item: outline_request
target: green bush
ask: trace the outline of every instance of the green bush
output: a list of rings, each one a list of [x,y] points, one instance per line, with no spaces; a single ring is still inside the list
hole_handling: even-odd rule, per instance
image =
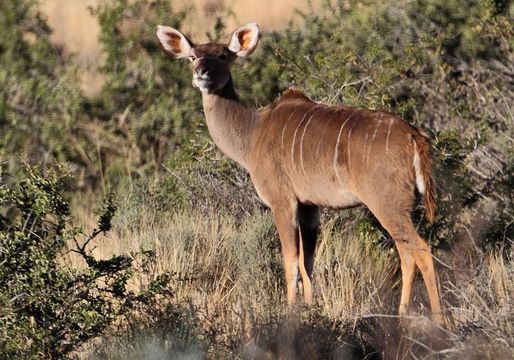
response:
[[[21,165],[15,160],[19,156],[28,161],[50,161],[54,158],[61,160],[80,157],[70,144],[71,131],[80,115],[82,101],[77,86],[77,78],[73,67],[66,65],[60,50],[51,44],[48,38],[51,31],[37,10],[35,1],[31,0],[16,1],[7,0],[0,3],[0,25],[3,30],[0,36],[0,125],[2,129],[0,136],[0,152],[10,156],[8,160],[9,170],[14,172]]]
[[[101,29],[100,39],[106,59],[100,71],[106,75],[105,85],[92,110],[92,115],[101,118],[103,127],[121,138],[132,153],[136,150],[137,157],[132,165],[135,169],[159,171],[169,149],[174,149],[178,144],[187,143],[190,132],[198,121],[201,107],[199,98],[190,85],[190,72],[185,62],[171,61],[162,54],[156,40],[155,32],[158,24],[168,24],[179,28],[186,13],[171,13],[169,1],[139,1],[133,2],[118,0],[100,5],[95,12],[98,18]]]
[[[107,327],[122,315],[126,314],[136,307],[151,304],[156,295],[165,291],[168,276],[164,274],[151,281],[147,288],[137,291],[128,290],[127,284],[137,269],[132,260],[138,254],[114,256],[106,260],[96,259],[91,253],[94,243],[101,234],[109,231],[116,207],[112,197],[107,197],[99,217],[98,228],[87,236],[78,228],[70,227],[69,205],[64,195],[66,178],[61,171],[48,171],[42,174],[31,168],[26,168],[26,178],[16,185],[8,187],[0,186],[0,202],[2,213],[0,220],[0,344],[1,358],[56,358],[64,356],[86,341],[103,333]],[[85,261],[85,268],[72,268],[64,263],[63,256],[68,252],[75,252]],[[153,253],[145,252],[141,255],[151,261]]]

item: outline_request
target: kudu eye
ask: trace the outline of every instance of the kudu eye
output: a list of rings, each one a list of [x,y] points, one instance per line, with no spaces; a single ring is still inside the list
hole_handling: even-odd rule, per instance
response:
[[[189,60],[192,62],[196,60],[198,58],[194,55],[190,55],[192,56],[189,56]]]

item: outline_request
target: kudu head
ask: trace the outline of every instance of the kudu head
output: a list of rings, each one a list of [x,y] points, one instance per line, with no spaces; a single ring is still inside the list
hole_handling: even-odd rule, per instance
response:
[[[168,56],[175,59],[186,58],[192,62],[193,68],[193,86],[198,88],[203,92],[211,93],[224,88],[230,78],[230,66],[237,57],[246,57],[254,51],[258,42],[259,29],[256,23],[250,23],[239,27],[234,31],[228,44],[219,44],[211,43],[195,46],[186,36],[176,29],[166,26],[158,25],[157,36],[162,47]]]

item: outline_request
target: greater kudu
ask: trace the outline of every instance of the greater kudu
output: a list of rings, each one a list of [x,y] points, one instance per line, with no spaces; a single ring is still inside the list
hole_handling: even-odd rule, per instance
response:
[[[240,164],[249,172],[258,195],[272,211],[281,242],[287,288],[287,300],[289,304],[295,303],[298,268],[301,275],[305,302],[310,305],[313,301],[312,274],[319,219],[318,207],[345,208],[365,204],[394,239],[401,260],[402,288],[399,315],[406,314],[410,301],[416,266],[420,269],[428,292],[434,320],[443,324],[437,278],[429,245],[418,234],[411,219],[417,191],[423,196],[427,220],[433,222],[435,207],[434,186],[431,171],[430,145],[425,136],[408,123],[388,112],[360,109],[344,106],[332,106],[312,101],[300,91],[288,90],[267,108],[256,110],[242,105],[234,89],[229,66],[238,57],[246,57],[254,51],[258,42],[259,28],[254,22],[235,29],[228,44],[209,43],[195,46],[184,34],[170,27],[158,26],[157,36],[164,51],[172,58],[187,58],[193,63],[193,85],[201,90],[208,130],[217,146],[229,157]]]

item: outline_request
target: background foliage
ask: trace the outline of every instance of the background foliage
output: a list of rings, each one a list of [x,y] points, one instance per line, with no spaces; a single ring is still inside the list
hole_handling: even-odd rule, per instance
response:
[[[124,288],[132,274],[138,275],[124,249],[107,273],[97,272],[102,259],[84,258],[86,267],[79,269],[63,260],[68,245],[83,235],[70,224],[71,216],[66,196],[79,208],[89,208],[111,190],[122,195],[122,216],[114,219],[114,231],[120,242],[151,248],[145,254],[156,261],[155,277],[170,269],[160,263],[169,257],[158,250],[182,240],[185,252],[196,255],[197,247],[209,249],[199,257],[210,260],[209,230],[201,236],[185,218],[198,218],[225,229],[226,252],[240,254],[238,245],[257,255],[249,265],[242,257],[222,255],[228,263],[199,265],[193,269],[174,267],[171,287],[178,300],[147,307],[147,318],[132,310],[129,325],[120,327],[136,338],[140,329],[164,328],[173,335],[172,350],[193,343],[199,346],[194,352],[219,355],[236,352],[264,319],[280,332],[276,316],[243,301],[241,307],[250,306],[253,312],[238,312],[238,321],[215,311],[192,295],[180,295],[186,282],[192,288],[231,278],[244,289],[252,288],[252,266],[257,266],[262,278],[280,278],[279,250],[269,215],[257,199],[246,174],[217,151],[206,133],[199,94],[190,86],[191,74],[186,62],[168,60],[159,49],[154,33],[157,23],[181,28],[186,13],[172,12],[167,0],[106,1],[93,10],[101,27],[103,91],[90,98],[81,94],[75,60],[49,41],[50,30],[33,0],[0,2],[0,110],[0,152],[2,161],[1,216],[2,238],[0,283],[12,285],[0,291],[2,328],[1,351],[10,356],[20,355],[19,339],[31,339],[27,356],[62,355],[90,338],[109,330],[140,296]],[[233,76],[241,99],[251,106],[266,106],[290,85],[302,88],[314,100],[359,107],[390,110],[428,133],[433,142],[439,206],[435,225],[427,227],[419,210],[414,215],[422,233],[438,250],[447,302],[459,298],[450,287],[464,276],[455,270],[465,257],[485,280],[501,259],[506,278],[512,279],[512,248],[514,225],[514,5],[506,0],[350,1],[328,2],[318,13],[299,13],[300,25],[291,25],[281,31],[262,34],[258,51],[251,58],[234,65]],[[366,275],[396,262],[389,236],[366,210],[339,213],[325,212],[322,219],[330,236],[342,233],[356,237],[376,262],[361,271]],[[492,325],[483,319],[469,318],[489,341],[511,344],[513,335],[508,316],[499,310],[505,302],[477,289],[496,306],[478,311],[496,319]],[[305,324],[323,332],[324,324],[349,314],[331,304],[331,311],[309,319]],[[24,170],[23,161],[45,170],[63,164],[73,176],[65,180],[51,171]],[[221,20],[208,36],[215,41],[226,41],[230,33]],[[85,285],[98,289],[98,280],[116,296],[103,296],[101,291],[81,293]],[[168,216],[179,229],[169,234],[159,219]],[[336,260],[321,273],[329,280],[336,263],[346,269],[347,264]],[[470,325],[455,314],[457,329],[470,329]],[[46,326],[65,313],[72,321]],[[500,254],[486,266],[485,250]],[[343,325],[333,325],[339,331],[330,336],[346,337]],[[34,305],[44,290],[49,302]],[[385,348],[366,340],[362,347]],[[361,330],[378,329],[364,321]],[[152,224],[162,232],[151,238]],[[343,254],[330,237],[325,241]],[[274,291],[265,303],[273,307]],[[465,251],[461,259],[454,259],[457,251]],[[165,288],[157,286],[152,294],[159,294]],[[198,325],[208,317],[210,326]],[[456,345],[467,336],[453,338]],[[246,234],[243,240],[231,232]],[[508,289],[513,283],[496,287]]]

